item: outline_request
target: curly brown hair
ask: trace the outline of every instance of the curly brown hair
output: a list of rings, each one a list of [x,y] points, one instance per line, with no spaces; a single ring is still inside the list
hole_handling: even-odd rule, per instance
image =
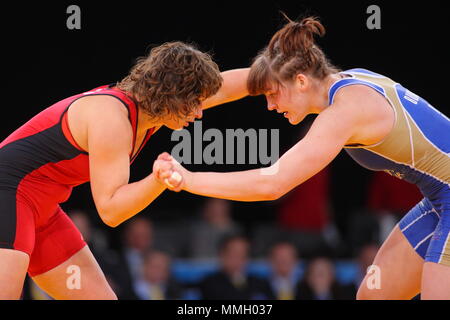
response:
[[[191,115],[195,109],[201,104],[201,99],[205,99],[217,93],[223,81],[218,67],[209,54],[201,52],[192,45],[177,41],[169,42],[153,48],[148,56],[139,58],[127,77],[117,84],[117,88],[130,93],[144,112],[154,118],[159,119],[168,115],[183,118]]]

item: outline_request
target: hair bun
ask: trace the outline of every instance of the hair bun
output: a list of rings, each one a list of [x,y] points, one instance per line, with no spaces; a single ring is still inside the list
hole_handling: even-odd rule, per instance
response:
[[[325,28],[320,22],[317,17],[308,17],[301,20],[300,22],[289,19],[286,14],[282,13],[289,22],[280,30],[276,33],[270,42],[268,47],[269,53],[272,57],[280,53],[287,57],[291,57],[300,51],[305,53],[315,45],[314,36],[323,36],[325,33]]]

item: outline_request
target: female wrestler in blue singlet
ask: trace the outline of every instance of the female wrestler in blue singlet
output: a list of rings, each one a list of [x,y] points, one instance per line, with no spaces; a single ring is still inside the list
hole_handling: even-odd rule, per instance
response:
[[[268,46],[254,61],[247,82],[250,95],[265,94],[267,98],[268,108],[284,114],[291,124],[298,124],[308,114],[314,113],[319,114],[307,135],[287,152],[271,168],[227,173],[191,173],[173,161],[169,155],[162,155],[155,165],[160,179],[173,185],[172,190],[183,190],[206,196],[243,201],[256,201],[277,199],[321,170],[332,161],[343,148],[360,164],[372,170],[382,170],[418,186],[425,197],[398,224],[380,249],[374,261],[380,272],[381,287],[373,288],[367,285],[368,275],[363,281],[356,297],[360,299],[410,299],[421,292],[423,299],[450,299],[450,129],[450,120],[421,98],[387,77],[362,69],[356,69],[340,72],[328,62],[324,54],[314,43],[314,34],[324,34],[324,27],[312,17],[298,22],[291,21],[274,35]],[[181,181],[171,178],[174,170],[184,176]]]

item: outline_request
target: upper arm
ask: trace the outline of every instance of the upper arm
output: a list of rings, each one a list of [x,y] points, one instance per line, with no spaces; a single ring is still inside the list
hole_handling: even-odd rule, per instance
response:
[[[128,183],[129,179],[129,169],[130,163],[129,154],[131,150],[133,136],[131,126],[128,119],[127,113],[120,101],[114,98],[108,97],[105,99],[98,99],[94,102],[95,106],[89,116],[87,134],[88,138],[89,158],[91,189],[95,203],[100,213],[103,210],[107,202],[113,195],[118,188]]]
[[[236,100],[240,99],[248,95],[247,84],[247,79],[250,68],[242,68],[240,69],[235,69],[226,71],[221,73],[223,80],[222,86],[216,94],[206,99],[202,104],[202,108],[203,110],[222,104]]]

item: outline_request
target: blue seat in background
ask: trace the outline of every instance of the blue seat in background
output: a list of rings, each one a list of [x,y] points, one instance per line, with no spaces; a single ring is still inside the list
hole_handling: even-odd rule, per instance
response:
[[[350,261],[340,260],[342,261],[338,261],[335,263],[336,273],[336,277],[337,281],[344,285],[348,285],[355,282],[358,275],[358,266],[355,262],[351,261]]]
[[[219,265],[217,260],[175,260],[172,265],[172,273],[175,279],[184,284],[194,284],[202,280],[206,276],[218,270]],[[355,262],[346,260],[340,260],[335,263],[337,281],[345,285],[349,284],[355,281],[358,273],[358,267]],[[256,260],[249,263],[247,270],[252,275],[263,277],[267,277],[270,275],[271,271],[270,265],[265,261],[260,261]],[[305,263],[300,263],[297,268],[298,275],[302,278],[305,268]]]
[[[192,260],[175,260],[172,264],[172,274],[176,280],[184,284],[193,284],[202,280],[205,276],[214,272],[218,270],[218,262],[214,261]]]

